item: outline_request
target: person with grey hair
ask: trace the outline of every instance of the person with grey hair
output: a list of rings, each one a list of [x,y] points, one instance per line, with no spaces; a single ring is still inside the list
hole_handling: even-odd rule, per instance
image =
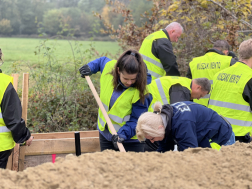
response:
[[[230,48],[230,46],[227,41],[223,40],[218,40],[213,44],[213,48],[208,50],[205,55],[199,57],[193,58],[193,59],[189,64],[188,74],[185,76],[191,79],[199,78],[204,77],[208,78],[211,82],[212,84],[212,79],[215,74],[220,71],[228,67],[233,65],[237,60],[231,56],[228,56]],[[194,102],[207,106],[208,104],[209,99],[210,95],[206,95],[205,97],[199,100],[195,99]]]
[[[172,22],[164,29],[152,33],[145,38],[141,46],[139,51],[141,54],[146,64],[148,69],[148,74],[149,72],[152,76],[153,80],[160,77],[165,76],[180,76],[180,72],[178,70],[178,65],[176,61],[176,57],[173,52],[172,42],[177,42],[179,38],[183,32],[183,27],[177,22]]]
[[[152,98],[148,111],[153,112],[154,105],[157,101],[161,102],[162,106],[164,104],[171,104],[182,101],[190,101],[194,99],[199,99],[203,97],[209,93],[211,89],[211,85],[210,81],[206,78],[200,78],[194,79],[192,80],[185,77],[169,76],[165,76],[163,77],[162,77],[152,81],[148,86],[149,91]],[[152,143],[148,140],[146,140],[144,150],[147,151],[156,151],[158,147],[158,145],[156,142]]]
[[[251,142],[252,126],[252,69],[252,39],[249,39],[242,42],[239,47],[238,53],[239,57],[239,61],[232,66],[221,71],[215,74],[213,78],[213,87],[210,98],[208,107],[212,109],[218,113],[222,115],[231,123],[235,136],[236,140],[247,143]]]

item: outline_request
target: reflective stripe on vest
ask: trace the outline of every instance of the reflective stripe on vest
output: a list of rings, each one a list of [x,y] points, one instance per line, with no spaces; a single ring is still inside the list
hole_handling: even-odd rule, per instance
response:
[[[226,117],[225,118],[233,125],[235,125],[248,127],[252,127],[252,121],[246,121],[234,119]]]
[[[152,81],[151,84],[148,85],[149,90],[152,95],[153,99],[150,104],[148,110],[149,112],[153,112],[154,106],[154,104],[158,101],[162,103],[160,104],[170,104],[170,100],[169,91],[172,86],[178,84],[186,88],[191,92],[191,88],[190,87],[191,83],[191,79],[185,78],[186,77],[170,76],[164,76],[162,77],[161,77]]]
[[[159,91],[160,97],[161,95],[162,103],[165,104],[169,104],[169,102],[168,102],[163,88],[160,80],[161,79],[157,79],[155,80]]]
[[[235,136],[245,136],[248,132],[252,133],[252,115],[251,111],[250,104],[244,100],[243,95],[244,89],[249,80],[252,78],[252,69],[244,63],[238,62],[232,66],[221,71],[216,74],[213,79],[213,88],[211,92],[209,103],[208,107],[212,109],[223,116],[231,123]]]
[[[150,58],[151,57],[144,56],[146,55],[141,54],[144,60],[145,60],[155,65],[156,66],[157,66],[162,69],[164,69],[162,64],[159,62]]]
[[[121,127],[121,126],[117,124],[113,124],[115,130],[118,131]],[[98,116],[98,117],[100,124],[105,125],[105,123],[99,115]]]
[[[143,41],[141,46],[139,50],[139,52],[142,56],[145,63],[147,65],[148,73],[150,73],[152,77],[152,81],[153,80],[166,75],[166,71],[165,71],[161,62],[158,58],[154,56],[151,50],[152,48],[153,41],[161,38],[165,38],[169,40],[166,34],[161,30],[159,31],[157,31],[147,36]]]
[[[0,133],[9,132],[11,131],[5,126],[0,126]]]
[[[238,104],[231,103],[229,102],[225,102],[211,99],[210,98],[209,105],[212,105],[222,107],[228,108],[236,110],[246,111],[247,112],[251,112],[250,107],[250,106]]]
[[[158,67],[162,69],[164,69],[162,64],[159,62],[150,58],[151,57],[144,56],[146,55],[141,54],[143,58],[143,60],[147,61]],[[152,75],[150,76],[154,76],[156,78],[162,77],[164,75],[161,75],[149,69],[148,68],[148,73]]]

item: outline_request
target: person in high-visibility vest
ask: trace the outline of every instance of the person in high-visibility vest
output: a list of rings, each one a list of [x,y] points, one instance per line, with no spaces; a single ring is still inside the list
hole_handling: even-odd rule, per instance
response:
[[[185,77],[169,76],[166,76],[162,77],[152,81],[148,86],[150,92],[153,98],[148,110],[149,112],[153,112],[153,109],[155,102],[159,101],[162,105],[165,104],[171,104],[182,101],[190,101],[194,99],[199,99],[203,97],[209,93],[211,89],[211,85],[210,81],[206,78],[200,78],[194,79],[192,80]],[[155,143],[151,143],[148,139],[144,142],[146,143],[145,147],[145,151],[156,151],[158,147],[158,143],[154,142]]]
[[[15,143],[25,143],[25,145],[30,146],[32,142],[33,138],[29,130],[26,126],[25,121],[21,118],[22,114],[22,109],[20,100],[17,93],[13,86],[13,79],[12,77],[2,73],[0,73],[0,168],[5,169],[7,164],[8,158],[13,150]]]
[[[169,76],[165,76],[154,80],[152,80],[151,84],[148,85],[149,90],[153,98],[153,99],[149,108],[149,111],[153,112],[153,107],[152,107],[157,100],[163,104],[170,104],[182,101],[190,101],[194,99],[198,99],[202,98],[207,95],[210,91],[211,89],[211,85],[210,81],[206,78],[189,79],[185,77]]]
[[[193,59],[189,64],[188,74],[185,76],[191,79],[206,77],[207,78],[213,83],[213,76],[218,72],[234,64],[237,60],[231,56],[234,56],[235,58],[235,54],[233,52],[229,51],[230,47],[227,41],[223,40],[218,40],[213,44],[213,48],[208,50],[205,55],[199,57],[193,58]],[[210,94],[199,100],[195,98],[194,102],[207,106],[208,104]]]
[[[159,152],[164,152],[174,150],[174,144],[178,144],[178,151],[183,151],[188,148],[194,148],[199,147],[206,148],[210,148],[210,139],[220,145],[231,145],[235,143],[235,136],[229,123],[214,111],[206,107],[196,103],[188,101],[184,101],[182,102],[178,102],[170,105],[168,104],[163,105],[159,102],[155,103],[154,108],[154,112],[145,112],[139,117],[136,129],[136,134],[139,140],[143,141],[148,138],[151,142],[159,141],[159,146],[157,150]]]
[[[176,61],[176,57],[173,52],[172,42],[177,42],[179,38],[183,32],[183,27],[177,22],[172,22],[164,29],[155,32],[147,36],[142,43],[142,44],[139,51],[141,54],[146,64],[148,69],[148,73],[150,73],[152,77],[153,80],[160,77],[167,75],[168,76],[180,76],[177,63]]]
[[[124,149],[127,151],[143,152],[144,148],[144,143],[140,143],[136,137],[135,129],[138,117],[144,112],[148,111],[148,108],[152,98],[148,93],[147,84],[151,83],[151,75],[147,73],[147,68],[139,52],[132,50],[127,50],[120,56],[118,60],[112,60],[106,57],[102,57],[90,62],[80,68],[80,73],[82,77],[94,74],[99,71],[101,72],[100,85],[100,98],[107,113],[118,135],[112,135],[108,127],[104,116],[99,107],[97,128],[99,132],[100,145],[101,151],[108,149],[118,150],[117,143],[115,142],[123,142]]]
[[[232,66],[221,71],[216,74],[213,79],[213,87],[210,98],[208,107],[212,109],[220,114],[231,123],[235,136],[236,140],[247,143],[251,142],[252,126],[252,69],[252,39],[248,39],[240,44],[238,52],[239,61]]]

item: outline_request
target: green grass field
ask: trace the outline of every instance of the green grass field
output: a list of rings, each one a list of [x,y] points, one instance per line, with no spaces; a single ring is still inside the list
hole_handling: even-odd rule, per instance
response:
[[[44,39],[18,38],[0,38],[0,47],[4,55],[4,64],[0,67],[4,73],[8,74],[13,73],[21,73],[27,70],[27,63],[31,64],[35,66],[39,62],[41,61],[41,56],[36,56],[34,52],[38,50],[37,46],[38,47],[46,40]],[[80,51],[86,55],[90,52],[91,46],[98,52],[103,55],[106,55],[106,53],[110,53],[111,55],[107,54],[108,57],[112,55],[120,54],[124,51],[118,46],[117,42],[89,41],[79,41],[57,40],[54,39],[46,41],[46,46],[53,49],[53,56],[60,62],[69,61],[73,60],[74,57],[77,58],[78,47]],[[97,57],[90,57],[86,60],[98,58]],[[72,51],[74,51],[74,56],[72,52]],[[86,63],[84,59],[85,64]]]

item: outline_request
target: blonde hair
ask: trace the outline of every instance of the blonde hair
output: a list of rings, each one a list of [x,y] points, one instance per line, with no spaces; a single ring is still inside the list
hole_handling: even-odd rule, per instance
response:
[[[240,44],[238,52],[239,58],[239,60],[246,60],[252,57],[252,39],[249,39],[244,41]]]
[[[160,102],[156,102],[154,106],[154,111],[155,111],[159,113],[146,112],[141,115],[138,120],[136,128],[136,135],[139,141],[144,141],[146,136],[147,135],[153,137],[163,137],[165,134],[165,129],[160,129],[159,126],[164,124],[161,117],[160,112],[161,114],[162,105]]]

